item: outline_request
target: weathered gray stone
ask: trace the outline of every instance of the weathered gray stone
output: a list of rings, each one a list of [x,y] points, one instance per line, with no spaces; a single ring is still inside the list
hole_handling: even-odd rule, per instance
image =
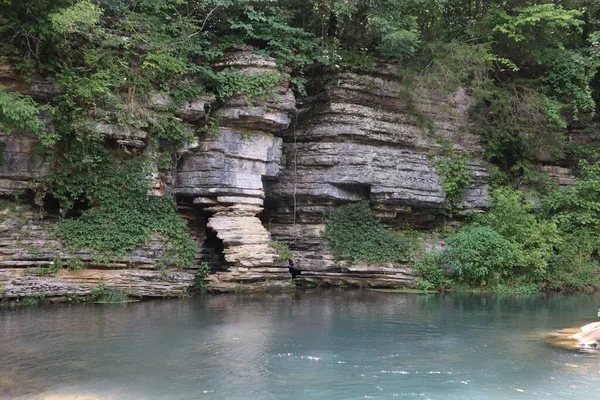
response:
[[[0,86],[4,89],[15,91],[28,95],[39,101],[47,101],[56,95],[60,93],[60,90],[54,85],[38,76],[34,76],[27,78],[16,72],[12,66],[7,64],[0,64]]]
[[[25,271],[21,268],[0,268],[0,280],[3,284],[0,298],[16,298],[20,297],[46,295],[44,296],[90,295],[93,289],[101,285],[107,289],[117,290],[132,296],[175,297],[182,295],[194,284],[195,274],[187,271],[163,273],[159,271],[143,270],[111,269],[86,269],[79,271],[72,271],[63,269],[55,273],[44,275],[39,275],[31,271]]]
[[[36,156],[33,151],[32,147],[34,143],[33,139],[26,136],[11,136],[0,134],[0,142],[4,144],[2,156],[2,162],[0,165],[0,193],[16,193],[28,188],[30,180],[36,178],[43,176],[47,173],[48,166],[42,157]]]
[[[274,59],[254,53],[254,49],[249,46],[236,46],[235,50],[225,55],[220,62],[214,65],[218,68],[231,68],[235,74],[241,74],[250,76],[261,74],[273,74],[281,77],[278,87],[266,88],[273,91],[267,95],[250,99],[243,93],[239,93],[228,99],[219,111],[223,126],[248,131],[276,132],[287,128],[291,121],[290,116],[296,113],[296,101],[288,80],[278,69]]]
[[[211,103],[215,102],[216,98],[212,95],[205,95],[197,99],[184,103],[177,108],[174,113],[176,116],[187,122],[198,122],[204,120],[206,116],[206,112]],[[151,109],[165,109],[172,105],[174,99],[170,95],[158,92],[154,92],[150,94],[147,107]]]
[[[541,165],[536,168],[541,172],[548,175],[548,177],[556,182],[560,186],[567,186],[573,184],[575,181],[575,177],[571,169],[553,165]]]
[[[89,295],[94,288],[101,285],[109,289],[119,290],[133,296],[172,297],[180,296],[193,286],[197,267],[182,270],[168,269],[170,265],[162,265],[167,244],[161,236],[155,236],[144,246],[131,252],[123,257],[113,257],[106,262],[97,260],[93,251],[84,249],[78,250],[67,249],[51,232],[53,227],[48,223],[43,223],[31,212],[12,212],[0,209],[0,299],[43,295],[49,297],[72,295]],[[189,220],[190,232],[198,247],[197,260],[203,260],[215,267],[218,262],[218,258],[212,249],[207,245],[206,222],[194,209],[181,207],[180,212],[183,217]],[[84,268],[78,271],[66,269],[73,258],[79,260]],[[57,262],[62,263],[62,267],[54,271]]]
[[[445,218],[446,201],[442,179],[435,170],[431,154],[442,151],[441,139],[450,140],[455,152],[470,152],[471,158],[467,166],[473,181],[465,190],[462,206],[466,211],[488,207],[488,185],[487,163],[483,159],[478,137],[470,133],[467,115],[469,99],[464,88],[448,96],[431,93],[411,93],[392,75],[373,76],[341,73],[316,96],[306,99],[295,127],[282,132],[284,164],[276,177],[265,177],[266,210],[263,218],[270,222],[269,229],[276,239],[289,245],[294,252],[293,267],[299,274],[296,279],[307,282],[360,284],[370,286],[413,286],[416,276],[405,265],[383,266],[365,265],[353,267],[335,261],[327,244],[321,237],[325,215],[332,206],[367,199],[376,213],[387,225],[398,227],[432,226],[439,219]],[[422,120],[432,120],[435,133],[427,133],[431,124],[424,124]]]
[[[135,140],[144,142],[148,138],[148,133],[144,131],[126,126],[101,122],[90,122],[89,129],[93,132],[98,133],[110,138],[125,140]]]

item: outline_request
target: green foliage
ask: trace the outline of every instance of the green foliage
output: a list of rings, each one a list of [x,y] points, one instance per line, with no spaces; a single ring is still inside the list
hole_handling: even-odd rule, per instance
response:
[[[591,48],[579,43],[585,25],[584,14],[578,9],[565,9],[561,6],[549,2],[506,10],[498,8],[483,20],[483,24],[493,28],[496,52],[520,67],[520,74],[528,78],[540,79],[546,84],[543,90],[545,94],[551,96],[570,108],[573,119],[578,119],[580,113],[594,113],[594,103],[589,86],[598,66],[597,56]],[[572,49],[579,44],[579,49]]]
[[[498,188],[492,194],[491,207],[488,213],[479,215],[473,218],[478,225],[464,228],[448,239],[449,248],[442,254],[439,263],[448,265],[453,269],[457,283],[472,286],[487,286],[499,291],[514,293],[538,292],[541,288],[557,290],[578,291],[595,287],[599,280],[597,254],[600,244],[595,217],[585,218],[586,211],[578,210],[577,206],[594,209],[600,204],[596,198],[588,192],[574,189],[582,186],[590,189],[589,181],[599,180],[596,170],[587,170],[575,185],[550,193],[543,198],[545,213],[536,213],[532,202],[525,199],[522,192],[508,188]],[[591,184],[592,194],[595,184]],[[583,165],[583,170],[590,167]]]
[[[225,69],[218,74],[219,83],[218,94],[221,99],[226,99],[238,95],[243,95],[249,102],[254,98],[261,98],[275,94],[277,87],[281,82],[282,78],[280,74],[276,73],[244,74],[230,69]]]
[[[102,284],[93,289],[89,297],[89,301],[97,303],[125,303],[129,301],[129,296],[121,291],[109,289]]]
[[[561,156],[564,145],[564,137],[563,128],[567,125],[556,109],[557,104],[543,94],[522,86],[508,86],[506,87],[488,87],[478,92],[478,101],[471,114],[476,130],[482,136],[487,158],[498,164],[504,171],[516,175],[522,174],[523,170],[531,160],[552,160]]]
[[[338,67],[343,70],[349,70],[361,72],[373,72],[376,66],[376,62],[375,58],[371,55],[365,52],[361,52],[344,50],[340,50],[336,52],[338,57],[337,63]]]
[[[31,97],[15,92],[2,91],[0,86],[0,130],[7,134],[27,132],[34,133],[43,145],[51,145],[55,143],[57,139],[57,135],[47,129],[40,117],[41,111],[50,111],[50,107],[38,106]]]
[[[593,164],[591,165],[585,161],[581,161],[579,165],[580,176],[576,178],[575,183],[566,187],[558,189],[544,197],[543,202],[545,213],[559,226],[562,231],[569,233],[576,234],[582,230],[587,230],[600,238],[600,163]]]
[[[442,254],[440,260],[442,264],[446,264],[451,267],[455,278],[459,282],[474,286],[496,285],[502,277],[514,265],[516,258],[516,251],[515,246],[490,227],[476,226],[471,226],[462,229],[448,239],[448,247]]]
[[[30,271],[36,275],[41,276],[43,276],[51,274],[55,274],[62,269],[63,265],[62,266],[62,261],[58,258],[55,257],[53,261],[49,265],[44,267],[40,266],[38,266]]]
[[[72,271],[78,271],[82,270],[85,266],[84,261],[79,258],[68,258],[66,261],[66,268]]]
[[[198,266],[197,272],[195,276],[195,285],[197,290],[203,290],[207,288],[208,284],[208,276],[211,271],[210,266],[205,262],[201,262]]]
[[[374,215],[366,201],[360,202],[339,207],[331,211],[322,236],[327,239],[337,260],[344,260],[351,263],[363,260],[370,262],[382,264],[389,263],[400,263],[406,261],[411,256],[412,244],[409,238],[400,236],[385,229],[378,218]]]
[[[538,4],[529,7],[515,8],[512,14],[500,10],[495,17],[500,19],[500,22],[496,25],[495,30],[503,33],[516,42],[530,42],[539,40],[559,48],[564,47],[562,36],[566,34],[581,33],[581,27],[584,22],[580,19],[583,15],[581,11],[577,10],[564,10],[561,6],[550,3]]]
[[[449,280],[444,269],[440,267],[440,254],[436,252],[426,252],[414,263],[413,267],[415,271],[422,275],[422,278],[418,279],[416,284],[418,289],[426,290],[437,289],[441,288],[448,284]]]
[[[39,304],[40,298],[33,296],[28,296],[21,299],[21,305],[26,306],[34,306]]]
[[[50,22],[53,30],[59,33],[64,34],[86,31],[98,24],[103,11],[95,4],[88,0],[82,0],[69,7],[62,9],[58,12],[49,15]]]
[[[489,44],[467,44],[455,41],[449,43],[433,42],[424,44],[417,54],[410,61],[408,66],[399,70],[400,77],[413,87],[444,93],[451,93],[460,87],[481,88],[489,79],[489,72],[493,70],[493,62],[498,60],[492,53]]]
[[[280,261],[287,261],[292,259],[294,255],[292,251],[287,245],[276,240],[269,242],[269,246],[277,251],[278,259]]]
[[[464,195],[464,190],[471,182],[472,176],[468,168],[468,163],[471,157],[468,152],[460,152],[450,148],[441,155],[432,155],[433,161],[433,165],[436,171],[440,176],[442,180],[445,196],[446,207],[451,211],[455,208],[459,207]]]
[[[549,262],[548,282],[552,289],[573,292],[589,289],[594,289],[600,281],[599,270],[600,266],[598,260],[595,256],[600,243],[596,237],[588,231],[584,230],[572,235],[565,235],[564,244],[558,253],[553,255]]]
[[[417,28],[417,20],[415,16],[409,16],[398,14],[387,14],[376,12],[371,15],[369,21],[369,25],[371,29],[376,31],[381,37],[381,42],[379,45],[379,51],[385,57],[393,59],[402,60],[414,54],[418,48],[420,41],[419,32]]]
[[[67,151],[52,174],[41,182],[46,191],[59,200],[64,214],[77,203],[82,203],[88,206],[77,218],[65,218],[58,222],[55,233],[70,248],[86,248],[94,250],[100,254],[124,256],[128,252],[147,242],[153,234],[161,235],[167,239],[168,247],[163,262],[180,267],[192,265],[195,252],[195,247],[189,236],[185,222],[178,216],[173,199],[169,197],[149,197],[147,193],[150,186],[148,161],[142,156],[121,162],[112,156],[98,143],[86,149],[76,146]]]
[[[513,244],[515,258],[512,265],[516,268],[511,273],[523,276],[535,282],[545,278],[549,260],[553,255],[555,249],[561,246],[562,238],[557,226],[554,222],[545,220],[535,215],[532,202],[525,200],[522,192],[506,188],[499,188],[492,193],[491,206],[489,212],[478,217],[477,221],[490,227]]]

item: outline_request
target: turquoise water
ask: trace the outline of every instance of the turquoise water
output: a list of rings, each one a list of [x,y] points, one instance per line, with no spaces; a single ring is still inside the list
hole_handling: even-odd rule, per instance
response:
[[[0,310],[0,398],[7,399],[350,399],[600,399],[600,357],[596,354],[554,348],[543,341],[542,336],[549,331],[593,322],[600,304],[600,298],[592,296],[499,296],[381,293],[369,291],[341,291],[334,290],[260,295],[217,295],[194,299],[144,302],[121,305],[79,305]]]

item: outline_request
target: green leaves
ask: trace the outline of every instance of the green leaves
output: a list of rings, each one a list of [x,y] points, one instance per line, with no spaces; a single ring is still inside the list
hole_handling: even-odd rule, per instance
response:
[[[15,92],[0,91],[0,130],[6,134],[21,133],[31,133],[35,135],[43,146],[50,146],[56,143],[60,137],[56,132],[46,126],[44,122],[41,118],[41,112],[47,112],[50,116],[54,110],[51,106],[39,106],[31,97]]]
[[[46,191],[58,199],[65,214],[76,204],[82,204],[84,209],[76,218],[64,218],[57,223],[56,232],[58,236],[68,247],[80,249],[92,249],[96,254],[109,258],[114,255],[121,256],[147,243],[153,235],[160,235],[165,239],[167,244],[163,259],[164,264],[180,267],[192,265],[195,253],[195,245],[191,240],[185,223],[178,215],[174,200],[170,197],[150,197],[147,193],[150,187],[150,169],[149,160],[142,156],[123,161],[114,158],[100,143],[93,143],[88,147],[73,146],[59,162],[52,174],[41,182]]]
[[[99,24],[102,11],[97,5],[88,0],[80,0],[73,5],[63,9],[55,13],[50,14],[49,17],[52,27],[57,33],[64,34],[79,32],[85,32]]]
[[[526,200],[522,192],[507,188],[501,188],[493,191],[490,211],[474,218],[475,225],[467,226],[448,239],[448,247],[441,255],[437,262],[452,268],[456,280],[471,286],[524,285],[546,286],[554,289],[580,290],[598,283],[598,262],[595,255],[600,247],[600,227],[598,223],[600,214],[600,176],[598,167],[582,165],[583,176],[577,179],[575,184],[549,194],[543,198],[545,213],[536,213],[532,202]],[[425,265],[424,272],[429,273],[433,267]]]
[[[492,228],[515,246],[515,255],[514,266],[520,268],[519,273],[526,276],[534,281],[538,281],[545,278],[549,261],[555,252],[562,244],[562,238],[557,226],[554,222],[546,220],[534,214],[533,203],[525,199],[522,192],[507,188],[498,188],[492,194],[491,208],[489,212],[478,217],[477,221]]]
[[[29,131],[35,133],[39,133],[45,129],[45,125],[40,118],[40,110],[35,102],[31,97],[23,95],[17,92],[0,91],[0,129],[6,133],[10,134],[18,130]]]
[[[503,274],[510,273],[510,268],[514,265],[516,258],[516,250],[513,244],[490,227],[480,226],[464,228],[448,239],[448,248],[442,253],[440,262],[450,266],[457,281],[474,286],[482,286],[499,283]]]
[[[581,230],[589,230],[600,240],[600,163],[591,165],[582,160],[579,165],[580,172],[580,176],[576,178],[575,183],[566,187],[555,190],[544,197],[543,202],[544,209],[546,213],[563,231],[575,234]]]
[[[353,263],[361,260],[381,264],[406,262],[411,255],[412,244],[410,239],[386,230],[371,210],[368,202],[362,201],[357,203],[345,205],[331,211],[322,236],[328,240],[336,259],[343,260]]]
[[[551,44],[559,48],[564,48],[563,42],[565,35],[581,33],[584,22],[582,21],[583,13],[578,10],[566,10],[552,3],[538,4],[532,6],[513,9],[511,15],[504,11],[500,11],[499,15],[501,22],[495,26],[495,30],[503,33],[516,42],[526,41],[530,42],[535,41],[543,41],[547,44]]]
[[[465,188],[471,183],[472,175],[468,168],[468,163],[471,157],[470,153],[456,151],[451,147],[445,150],[442,154],[433,156],[433,165],[436,172],[440,175],[444,189],[446,206],[451,211],[458,207],[460,209],[464,193]]]
[[[232,69],[226,69],[218,73],[218,78],[219,82],[218,93],[220,99],[227,99],[236,95],[243,95],[249,102],[254,98],[263,98],[276,93],[277,87],[281,84],[282,78],[281,74],[277,73],[265,73],[249,74],[237,72]]]

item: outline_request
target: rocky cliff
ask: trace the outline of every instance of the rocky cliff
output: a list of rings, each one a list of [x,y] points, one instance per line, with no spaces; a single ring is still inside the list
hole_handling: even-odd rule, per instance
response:
[[[463,89],[449,95],[409,92],[390,71],[383,70],[377,74],[340,73],[327,75],[308,98],[296,100],[285,74],[279,72],[274,60],[253,53],[251,48],[243,47],[223,58],[218,65],[244,75],[279,74],[279,84],[263,97],[249,99],[241,93],[221,103],[207,96],[181,106],[175,114],[192,128],[203,125],[210,107],[213,116],[219,114],[219,127],[205,131],[179,152],[177,168],[165,177],[157,173],[154,196],[170,191],[175,195],[198,248],[196,261],[206,261],[212,268],[208,286],[217,291],[289,286],[292,276],[298,284],[346,284],[383,287],[413,286],[416,276],[406,265],[375,265],[360,263],[348,266],[334,260],[327,243],[320,237],[327,211],[337,205],[366,199],[387,227],[429,228],[444,220],[446,203],[443,180],[433,166],[433,158],[441,149],[440,138],[451,142],[453,152],[469,154],[468,169],[472,178],[462,201],[463,214],[486,206],[488,190],[487,166],[477,137],[470,132],[466,114],[470,99]],[[9,298],[43,294],[50,296],[86,295],[99,284],[136,296],[174,296],[185,294],[194,283],[195,269],[171,270],[160,267],[165,241],[159,237],[129,255],[99,262],[89,251],[69,252],[51,234],[52,221],[40,220],[36,213],[6,209],[1,227],[0,268],[1,296]],[[0,170],[0,190],[8,196],[29,192],[29,182],[51,168],[31,150],[31,138],[2,136],[4,161]],[[90,123],[97,132],[119,146],[144,152],[149,133],[104,123]],[[55,93],[47,83],[20,84],[17,76],[4,67],[0,81],[43,102]],[[271,244],[274,239],[289,246],[294,254],[291,260],[281,261]],[[172,101],[168,96],[152,95],[145,107],[160,107]],[[69,259],[82,260],[84,269],[48,268],[58,262],[66,265]],[[433,122],[433,127],[423,125],[424,118]]]
[[[442,179],[433,166],[431,153],[440,150],[440,137],[450,140],[455,151],[471,153],[468,170],[474,178],[464,192],[463,211],[485,207],[488,192],[486,164],[481,157],[482,150],[476,137],[470,133],[466,114],[470,101],[463,89],[446,97],[408,92],[391,73],[377,76],[342,73],[331,77],[319,93],[303,102],[295,125],[282,133],[285,163],[280,174],[266,180],[267,208],[265,219],[272,234],[294,250],[293,269],[299,274],[297,280],[306,282],[347,283],[368,286],[410,286],[414,281],[414,274],[403,265],[370,265],[364,263],[348,266],[335,261],[325,242],[320,237],[326,212],[332,206],[367,199],[379,217],[389,227],[431,227],[444,218],[445,196]],[[434,122],[434,135],[422,122],[424,117]]]

